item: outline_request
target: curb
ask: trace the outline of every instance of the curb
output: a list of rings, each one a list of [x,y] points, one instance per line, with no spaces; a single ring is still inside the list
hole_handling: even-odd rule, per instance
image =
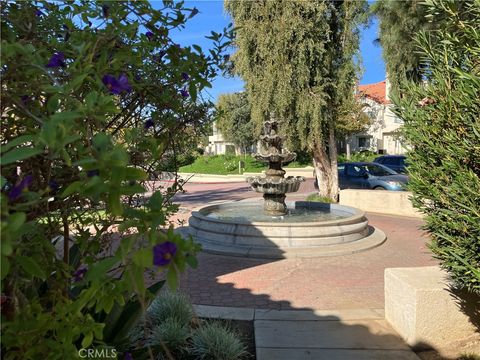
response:
[[[338,321],[361,320],[384,320],[384,309],[375,308],[357,309],[318,310],[280,310],[268,309],[229,307],[206,305],[197,304],[193,306],[198,317],[207,318],[229,320],[239,320],[250,321],[261,320],[284,321]]]

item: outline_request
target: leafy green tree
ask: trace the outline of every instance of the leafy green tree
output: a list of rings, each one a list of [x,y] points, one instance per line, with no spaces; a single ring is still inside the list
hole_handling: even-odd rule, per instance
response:
[[[349,137],[353,135],[367,130],[368,126],[372,124],[372,120],[370,117],[365,111],[369,106],[368,104],[364,103],[358,97],[351,97],[346,99],[341,110],[339,112],[337,127],[338,138],[344,138],[346,146],[346,158],[350,159],[351,153],[350,155]]]
[[[2,60],[1,125],[1,266],[2,356],[7,359],[77,359],[79,348],[115,346],[117,350],[125,351],[125,336],[129,327],[146,307],[161,283],[148,288],[144,276],[145,270],[152,270],[172,287],[176,287],[178,274],[188,265],[195,266],[199,245],[174,233],[169,218],[177,209],[170,199],[182,186],[178,181],[165,191],[154,190],[149,178],[155,170],[160,171],[165,154],[175,153],[185,140],[182,133],[195,130],[209,106],[196,97],[216,74],[225,45],[220,34],[212,34],[214,48],[207,57],[198,46],[184,47],[173,42],[169,32],[182,26],[198,11],[166,0],[158,11],[147,2],[80,1],[1,1]]]
[[[359,39],[359,25],[365,21],[367,2],[362,0],[352,1],[248,1],[226,0],[226,8],[232,16],[237,30],[235,39],[238,50],[233,58],[235,69],[246,82],[247,91],[252,108],[252,117],[258,130],[263,121],[273,115],[280,121],[281,130],[292,147],[311,151],[319,186],[320,195],[335,199],[338,194],[337,153],[336,145],[338,120],[345,105],[353,97],[359,71],[358,61],[353,60],[358,55]]]
[[[385,61],[387,73],[393,92],[397,91],[400,84],[403,80],[408,80],[418,82],[422,81],[422,69],[424,64],[421,60],[421,56],[417,50],[414,38],[420,30],[427,30],[433,27],[433,22],[428,22],[425,16],[427,13],[427,8],[423,0],[410,0],[406,1],[388,0],[379,0],[372,4],[372,13],[376,15],[379,19],[379,43],[381,44],[383,57]]]
[[[231,142],[243,150],[245,155],[248,147],[255,143],[254,125],[251,119],[251,108],[246,93],[240,92],[241,93],[227,94],[220,95],[216,107],[216,114],[215,118],[217,127],[228,142]]]
[[[438,23],[437,30],[421,32],[415,39],[422,61],[421,77],[426,81],[420,84],[413,80],[401,83],[402,97],[393,97],[396,114],[405,121],[404,136],[411,149],[408,154],[410,181],[414,206],[425,214],[426,228],[432,237],[431,249],[458,286],[480,294],[480,104],[477,97],[480,92],[480,34],[477,29],[480,19],[480,7],[477,1],[429,0],[427,18]]]

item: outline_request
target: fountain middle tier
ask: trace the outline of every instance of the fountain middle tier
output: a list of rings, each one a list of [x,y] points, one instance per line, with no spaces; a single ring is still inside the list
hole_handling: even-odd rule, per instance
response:
[[[269,153],[267,154],[255,154],[254,157],[257,160],[267,163],[276,163],[287,164],[296,159],[296,154],[294,153]]]
[[[301,176],[289,176],[285,178],[271,178],[265,177],[256,176],[252,177],[248,177],[246,180],[250,185],[253,190],[259,193],[268,194],[282,194],[296,192],[298,191],[301,183],[305,181],[305,178]]]

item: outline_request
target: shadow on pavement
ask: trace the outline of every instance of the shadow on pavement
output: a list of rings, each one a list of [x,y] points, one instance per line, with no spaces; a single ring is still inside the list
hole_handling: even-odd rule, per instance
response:
[[[285,273],[285,279],[295,270],[295,262],[284,263],[285,267],[268,267],[269,264],[278,263],[281,259],[260,259],[208,254],[199,254],[199,268],[185,272],[181,280],[181,290],[189,295],[194,304],[199,304],[243,308],[255,308],[253,318],[255,331],[256,355],[258,360],[293,360],[297,359],[318,360],[412,360],[419,359],[384,319],[382,309],[316,310],[310,307],[297,306],[287,299],[291,299],[291,294],[308,290],[294,283],[282,290],[281,283],[273,283],[267,272],[274,271]],[[199,189],[191,194],[178,195],[175,200],[188,205],[195,204],[206,204],[213,201],[245,199],[250,193],[248,187],[243,188]],[[275,298],[258,290],[268,286],[276,286]],[[428,343],[419,343],[414,346],[421,349],[431,348]],[[245,272],[246,269],[264,268],[259,272]],[[337,285],[333,282],[329,285],[333,291]],[[235,282],[227,281],[235,274]],[[448,359],[437,356],[428,359]],[[400,251],[407,253],[408,247]],[[310,287],[316,287],[315,283],[310,283]]]

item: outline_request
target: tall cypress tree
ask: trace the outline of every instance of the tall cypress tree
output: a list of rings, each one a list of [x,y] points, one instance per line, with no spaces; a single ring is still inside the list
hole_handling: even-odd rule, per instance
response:
[[[245,81],[252,109],[252,119],[256,122],[258,131],[262,122],[273,114],[280,122],[281,130],[291,145],[312,152],[319,188],[320,195],[335,199],[338,194],[338,184],[336,138],[337,126],[343,107],[352,99],[359,72],[358,61],[354,61],[359,49],[359,26],[365,19],[367,4],[365,0],[345,1],[304,1],[276,0],[250,1],[226,0],[226,9],[232,15],[236,28],[236,43],[238,50],[233,58],[235,69]]]
[[[434,26],[434,22],[428,22],[426,18],[427,10],[424,0],[411,0],[407,1],[389,0],[379,0],[372,5],[372,11],[379,19],[379,41],[382,47],[382,53],[385,63],[388,76],[394,93],[397,92],[402,81],[407,80],[419,83],[421,80],[423,64],[414,38],[421,31],[430,29]]]

